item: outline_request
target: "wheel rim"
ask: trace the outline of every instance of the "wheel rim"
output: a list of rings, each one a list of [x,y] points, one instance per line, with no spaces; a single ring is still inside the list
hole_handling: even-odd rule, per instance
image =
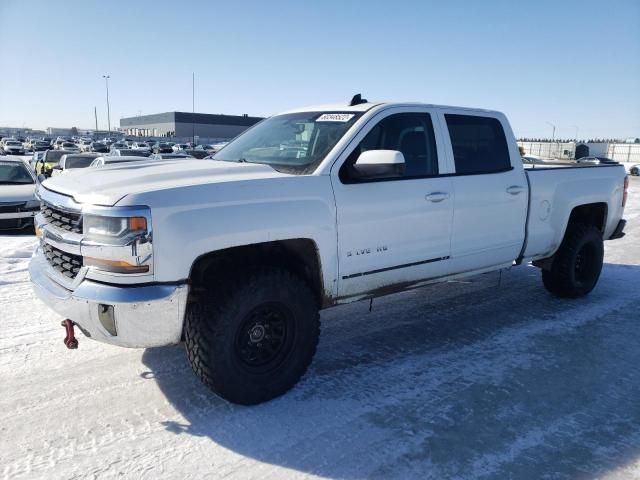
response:
[[[278,367],[290,353],[293,343],[294,325],[293,316],[289,309],[283,304],[273,302],[259,305],[250,311],[241,322],[240,327],[236,336],[235,349],[236,356],[244,368],[254,373],[264,373]]]
[[[587,285],[591,283],[595,277],[598,263],[596,258],[597,254],[595,247],[590,244],[584,244],[579,250],[576,256],[574,268],[574,274],[576,282],[581,286]]]

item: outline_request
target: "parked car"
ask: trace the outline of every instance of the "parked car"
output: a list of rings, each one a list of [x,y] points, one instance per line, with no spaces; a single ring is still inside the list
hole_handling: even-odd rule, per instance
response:
[[[196,158],[192,156],[182,152],[180,153],[169,153],[157,154],[153,154],[148,158],[155,160],[160,160],[183,159],[192,159]]]
[[[123,346],[144,347],[184,343],[192,369],[202,381],[229,402],[257,404],[282,395],[297,383],[313,359],[320,333],[319,309],[528,263],[542,269],[542,284],[554,296],[580,298],[595,288],[603,265],[603,241],[622,237],[628,181],[623,165],[561,166],[524,169],[511,127],[503,114],[487,110],[401,103],[367,103],[356,96],[351,102],[318,109],[305,108],[270,117],[235,138],[210,161],[150,162],[142,168],[107,168],[82,174],[82,182],[69,175],[48,180],[38,189],[45,209],[83,221],[82,239],[65,240],[65,231],[39,215],[35,222],[44,235],[28,267],[37,296],[92,339]],[[306,138],[306,156],[294,155],[280,145]],[[69,267],[56,263],[61,254],[72,259]]]
[[[173,146],[168,143],[162,142],[158,142],[153,145],[152,148],[153,153],[159,154],[172,153],[173,151],[172,147]]]
[[[94,153],[80,153],[76,154],[70,153],[62,156],[57,165],[53,167],[51,176],[55,176],[61,174],[68,173],[73,170],[86,168],[90,166],[95,159],[101,155]]]
[[[146,150],[124,149],[113,149],[109,152],[109,156],[128,156],[145,157],[149,157],[151,154],[151,152]]]
[[[110,150],[127,149],[129,148],[128,144],[124,142],[115,142],[111,144],[110,149]]]
[[[616,164],[619,163],[607,157],[597,156],[587,156],[576,160],[576,163],[581,164]]]
[[[91,143],[89,152],[105,153],[109,153],[109,149],[107,145],[101,142],[100,142],[95,141]]]
[[[51,176],[52,169],[58,164],[61,157],[66,154],[73,153],[78,153],[74,151],[62,150],[50,150],[44,151],[41,158],[37,159],[34,169],[37,175],[42,173],[46,177]]]
[[[0,230],[25,228],[33,225],[33,218],[40,209],[40,204],[35,195],[35,175],[21,159],[2,157],[0,161]]]
[[[25,154],[25,150],[22,143],[17,140],[8,140],[3,142],[3,149],[6,154],[14,154],[21,155]]]
[[[91,152],[93,141],[91,140],[81,140],[78,144],[80,151],[85,152]]]
[[[44,152],[40,152],[36,151],[29,160],[28,162],[31,169],[35,172],[36,168],[36,163],[42,159],[44,155]]]
[[[64,150],[70,152],[80,152],[80,147],[74,143],[72,142],[63,142],[60,147],[61,150]]]
[[[152,151],[148,143],[144,142],[133,142],[130,149],[148,152]]]
[[[216,153],[226,146],[229,142],[220,142],[209,146],[212,153]]]
[[[202,159],[210,155],[206,150],[200,149],[185,149],[180,151],[181,154],[183,152],[193,157],[198,159]]]
[[[89,167],[100,167],[121,164],[131,162],[147,162],[151,160],[150,158],[143,156],[128,155],[126,156],[114,156],[109,155],[105,156],[101,156],[94,159]]]
[[[50,142],[44,141],[42,140],[38,140],[31,143],[31,148],[29,149],[33,152],[39,152],[47,150],[51,148]]]
[[[173,151],[176,152],[183,150],[189,149],[191,147],[187,144],[174,144],[172,147]]]

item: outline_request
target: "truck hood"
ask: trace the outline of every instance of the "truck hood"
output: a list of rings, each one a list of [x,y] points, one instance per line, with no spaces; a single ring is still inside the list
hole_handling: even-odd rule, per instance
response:
[[[35,200],[35,184],[27,184],[25,185],[2,185],[0,188],[0,203],[18,202],[25,201]]]
[[[269,166],[258,164],[228,162],[212,160],[197,160],[175,160],[128,162],[123,164],[94,168],[78,169],[67,174],[49,178],[42,184],[46,189],[72,197],[76,202],[97,205],[112,206],[127,195],[157,191],[171,188],[245,180],[285,177],[289,175],[278,172]]]

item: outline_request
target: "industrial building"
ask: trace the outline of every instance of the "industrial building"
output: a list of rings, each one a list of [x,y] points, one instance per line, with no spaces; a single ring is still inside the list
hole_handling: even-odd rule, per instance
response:
[[[221,139],[231,139],[263,118],[244,115],[239,116],[233,115],[196,113],[182,112],[167,112],[163,113],[124,118],[120,119],[120,131],[126,135],[156,137],[172,137],[183,138],[195,136],[199,137]]]

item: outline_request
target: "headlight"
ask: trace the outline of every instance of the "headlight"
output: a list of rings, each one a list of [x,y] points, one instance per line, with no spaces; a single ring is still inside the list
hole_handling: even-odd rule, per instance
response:
[[[127,238],[137,234],[143,234],[147,232],[147,223],[145,217],[113,217],[90,215],[83,216],[83,232],[85,237],[94,239],[107,240],[126,241]]]
[[[143,273],[151,273],[152,265],[152,244],[151,231],[149,223],[150,215],[147,208],[143,216],[108,216],[89,214],[83,214],[83,239],[81,245],[81,250],[84,265],[98,270],[120,274]]]

